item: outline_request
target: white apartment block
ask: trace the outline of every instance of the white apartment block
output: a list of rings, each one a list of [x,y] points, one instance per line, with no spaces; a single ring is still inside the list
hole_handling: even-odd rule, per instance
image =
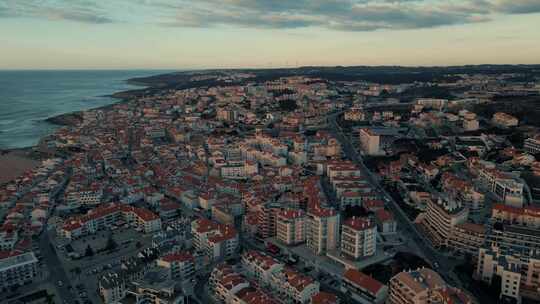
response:
[[[375,224],[368,218],[353,217],[348,219],[342,224],[341,239],[341,252],[354,259],[371,256],[376,253],[376,249],[377,229]]]
[[[276,220],[277,238],[278,240],[287,245],[294,245],[305,242],[306,236],[306,217],[305,213],[301,210],[283,210],[278,212]]]
[[[197,251],[199,251],[205,255],[210,261],[214,261],[233,256],[236,252],[239,244],[238,233],[231,225],[223,225],[203,218],[195,220],[191,224],[191,232],[193,236],[193,245]]]
[[[320,255],[324,254],[329,250],[334,250],[337,248],[339,240],[339,215],[334,209],[324,209],[318,206],[309,209],[307,213],[306,234],[306,244],[315,254]]]
[[[194,277],[195,271],[195,263],[194,258],[191,254],[187,253],[173,253],[160,257],[157,261],[157,266],[162,267],[168,270],[170,278],[175,279],[179,279],[183,281],[189,280]]]
[[[99,279],[98,285],[99,293],[102,299],[105,304],[110,304],[117,303],[125,297],[127,293],[127,288],[125,280],[117,273],[107,273]]]
[[[461,224],[466,222],[468,217],[468,209],[464,207],[458,202],[451,200],[439,198],[437,201],[432,200],[428,201],[427,209],[421,224],[423,226],[434,246],[447,246],[453,229],[456,225]]]
[[[246,251],[242,256],[241,262],[244,269],[250,277],[254,278],[264,286],[269,286],[271,279],[272,275],[283,270],[284,266],[281,262],[269,256],[254,250]]]
[[[118,223],[118,221],[123,221],[129,224],[137,230],[146,233],[153,233],[161,230],[161,220],[157,215],[146,209],[133,207],[128,205],[111,203],[91,210],[84,216],[75,218],[67,219],[57,232],[63,237],[69,239],[73,239],[90,234],[94,234],[98,231],[109,228]]]
[[[19,253],[12,252],[7,256],[0,259],[0,289],[5,290],[12,287],[25,285],[32,282],[33,278],[37,275],[37,265],[38,261],[33,252]]]
[[[523,207],[524,200],[523,196],[524,184],[509,174],[493,168],[483,168],[479,170],[479,180],[487,187],[489,191],[498,196],[505,204],[516,207]]]
[[[524,150],[529,153],[531,154],[535,154],[540,153],[540,136],[536,136],[533,138],[529,138],[525,140],[524,145]]]

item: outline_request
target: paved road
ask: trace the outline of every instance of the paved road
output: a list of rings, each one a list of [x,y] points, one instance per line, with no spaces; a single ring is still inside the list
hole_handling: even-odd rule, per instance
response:
[[[56,256],[56,251],[52,246],[49,238],[49,234],[48,230],[44,230],[40,236],[39,245],[41,253],[43,257],[44,264],[48,266],[50,278],[49,279],[56,287],[57,290],[60,297],[60,303],[74,303],[74,299],[76,298],[68,288],[70,281],[57,255]],[[58,281],[63,281],[63,286],[58,286]]]
[[[399,205],[379,183],[377,179],[365,165],[362,158],[357,152],[351,144],[349,139],[345,137],[340,127],[337,125],[336,118],[341,113],[339,112],[328,116],[329,124],[342,146],[343,150],[348,158],[357,164],[361,169],[363,174],[371,185],[386,202],[386,205],[394,214],[398,223],[411,237],[409,241],[413,243],[414,247],[421,249],[424,256],[427,260],[444,278],[448,282],[452,284],[459,284],[450,273],[453,267],[451,261],[437,252],[431,245],[424,235],[418,231],[417,227],[410,221],[405,213]],[[439,267],[434,267],[437,263]]]

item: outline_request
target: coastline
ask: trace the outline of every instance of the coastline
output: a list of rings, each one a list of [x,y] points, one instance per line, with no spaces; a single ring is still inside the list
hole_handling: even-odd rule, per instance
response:
[[[138,85],[144,88],[138,89],[134,89],[123,91],[116,92],[108,95],[104,95],[101,97],[107,97],[112,98],[117,100],[112,103],[102,106],[95,107],[80,111],[69,112],[61,114],[44,119],[44,121],[54,125],[63,126],[75,126],[83,121],[83,117],[82,116],[85,111],[106,110],[110,109],[116,105],[126,102],[135,97],[142,95],[150,89],[151,90],[154,88],[145,83],[140,81],[134,82],[130,79],[127,79],[126,82],[133,85]]]
[[[43,159],[41,154],[36,151],[37,145],[14,148],[0,148],[0,172],[3,172],[0,176],[0,185],[8,183],[14,180],[25,172],[33,169],[39,165]],[[62,126],[75,126],[79,124],[83,121],[83,114],[85,111],[108,110],[121,103],[129,101],[133,98],[145,93],[149,89],[153,89],[149,85],[139,81],[135,83],[127,79],[126,82],[143,87],[144,88],[116,92],[112,94],[103,96],[115,99],[117,100],[110,104],[79,111],[69,112],[61,114],[44,119],[44,121],[53,125]]]
[[[83,118],[82,116],[85,111],[100,110],[107,110],[121,103],[126,102],[133,98],[141,95],[145,93],[147,89],[154,89],[151,85],[142,81],[132,81],[132,79],[126,79],[125,82],[134,85],[140,86],[143,88],[115,92],[111,94],[101,96],[116,99],[116,101],[106,105],[91,108],[84,110],[64,113],[49,117],[43,120],[44,121],[50,124],[58,126],[75,126],[82,122]],[[33,154],[37,145],[30,146],[13,148],[0,148],[0,168],[4,169],[2,163],[10,161],[4,156],[14,154],[21,158],[26,158],[29,160],[40,160],[39,156]],[[157,74],[153,76],[158,76],[162,74]]]

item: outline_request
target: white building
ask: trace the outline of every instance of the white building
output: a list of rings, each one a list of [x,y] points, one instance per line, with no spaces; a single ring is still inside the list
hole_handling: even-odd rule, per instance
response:
[[[304,242],[306,237],[306,218],[305,213],[301,210],[283,210],[278,212],[276,220],[277,238],[278,240],[287,245],[295,245]]]
[[[0,258],[0,289],[5,290],[12,287],[25,285],[31,283],[37,274],[37,265],[38,261],[33,252],[22,253],[16,252],[11,252],[6,256]]]
[[[376,225],[368,218],[353,217],[348,219],[342,224],[341,241],[341,252],[354,259],[371,256],[376,253],[376,244],[377,232]]]
[[[315,254],[320,255],[324,254],[329,250],[334,250],[337,248],[339,240],[339,215],[334,209],[324,209],[318,206],[309,209],[307,213],[306,234],[306,244]]]

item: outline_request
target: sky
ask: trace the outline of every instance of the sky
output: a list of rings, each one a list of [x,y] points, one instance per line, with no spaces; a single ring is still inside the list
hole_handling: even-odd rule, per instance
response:
[[[0,69],[190,69],[203,68],[286,67],[316,65],[395,65],[418,66],[478,64],[540,64],[540,0],[250,0],[0,0]]]

